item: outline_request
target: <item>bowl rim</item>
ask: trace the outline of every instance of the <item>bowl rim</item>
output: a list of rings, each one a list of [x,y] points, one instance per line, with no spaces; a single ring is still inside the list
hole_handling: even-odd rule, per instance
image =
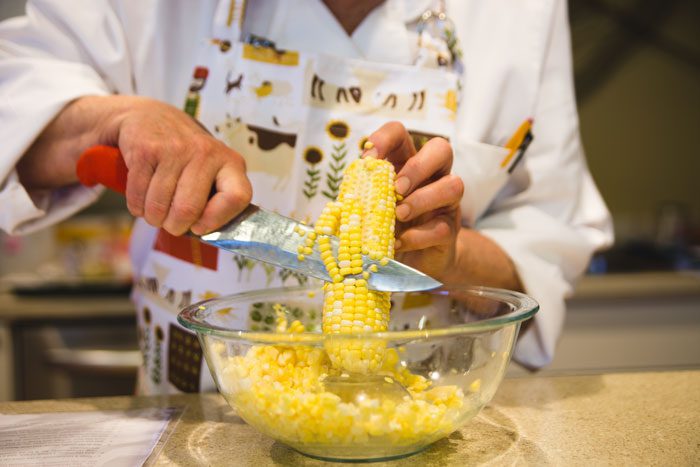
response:
[[[177,318],[182,326],[199,334],[252,342],[281,344],[304,343],[321,343],[327,340],[364,339],[403,340],[424,339],[432,337],[441,337],[484,332],[519,323],[531,317],[539,311],[539,303],[524,293],[503,289],[480,286],[468,286],[445,288],[421,292],[442,295],[457,291],[508,303],[517,309],[503,315],[444,328],[434,328],[422,330],[385,331],[347,334],[325,334],[317,332],[294,333],[270,331],[253,331],[227,328],[203,322],[197,315],[208,309],[207,304],[228,301],[241,297],[253,299],[260,297],[268,297],[273,290],[282,293],[304,292],[311,290],[321,293],[317,285],[307,285],[266,289],[238,293],[210,299],[195,303],[182,309]]]
[[[503,315],[444,328],[418,329],[395,331],[370,332],[347,334],[324,334],[317,332],[292,333],[269,331],[251,331],[240,329],[231,329],[207,323],[201,319],[201,313],[208,310],[211,305],[217,302],[223,302],[242,297],[254,300],[258,297],[269,298],[271,290],[283,294],[313,291],[321,293],[315,285],[303,285],[292,287],[282,287],[243,292],[210,299],[195,303],[184,308],[178,315],[177,320],[182,326],[199,334],[252,342],[283,344],[292,343],[320,343],[327,340],[360,339],[406,340],[480,333],[519,323],[531,317],[539,311],[539,305],[534,299],[520,292],[490,287],[468,286],[437,289],[424,292],[439,295],[443,295],[457,291],[504,302],[514,306],[514,310]]]

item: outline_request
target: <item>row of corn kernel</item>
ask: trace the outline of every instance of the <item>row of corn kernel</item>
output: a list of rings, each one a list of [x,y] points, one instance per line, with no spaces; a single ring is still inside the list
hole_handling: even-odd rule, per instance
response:
[[[376,271],[376,265],[364,267],[362,254],[376,260],[393,257],[394,241],[394,226],[396,199],[394,189],[394,168],[389,162],[371,158],[354,160],[346,169],[337,200],[328,204],[315,224],[315,232],[320,235],[317,240],[321,257],[333,282],[324,285],[324,309],[322,319],[323,332],[329,334],[352,334],[385,331],[389,323],[390,294],[368,290],[367,280],[370,270]],[[385,342],[379,340],[357,339],[327,339],[326,349],[333,364],[347,371],[365,373],[377,370],[382,364]],[[328,234],[339,236],[338,257],[333,256]],[[363,279],[355,278],[362,273]]]

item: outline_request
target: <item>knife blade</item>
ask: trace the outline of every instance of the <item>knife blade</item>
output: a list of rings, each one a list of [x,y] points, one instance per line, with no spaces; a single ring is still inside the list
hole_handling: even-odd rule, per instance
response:
[[[254,259],[300,272],[306,275],[326,281],[331,281],[318,251],[314,250],[312,254],[306,255],[303,261],[298,260],[298,247],[305,244],[304,237],[297,232],[302,231],[307,235],[314,228],[291,219],[250,204],[246,209],[228,223],[216,231],[200,236],[190,233],[188,235],[195,237],[204,243]],[[95,146],[85,151],[78,160],[77,169],[78,178],[84,185],[91,186],[102,184],[115,191],[124,193],[128,171],[118,148],[106,146]],[[364,255],[363,259],[366,265],[377,264],[377,271],[370,274],[367,285],[370,289],[389,292],[407,292],[433,289],[442,286],[440,282],[417,270],[394,260],[390,260],[384,265]],[[338,237],[331,237],[331,247],[337,256]]]
[[[332,281],[316,248],[311,255],[306,255],[301,262],[298,258],[298,247],[304,244],[303,237],[297,231],[302,231],[306,234],[313,231],[313,227],[302,224],[290,218],[266,210],[251,204],[239,215],[219,230],[197,237],[202,241],[216,247],[237,253],[250,258],[297,271],[327,281]],[[364,256],[365,265],[377,264],[377,272],[371,273],[368,280],[369,289],[393,292],[419,291],[437,288],[443,284],[434,279],[397,261],[391,260],[383,266],[377,261]],[[337,256],[338,237],[331,237],[331,247]]]

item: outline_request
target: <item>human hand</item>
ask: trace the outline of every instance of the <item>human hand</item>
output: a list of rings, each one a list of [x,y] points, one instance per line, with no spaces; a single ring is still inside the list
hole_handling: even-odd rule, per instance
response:
[[[110,96],[94,99],[108,99],[102,103],[110,108],[101,124],[102,132],[99,143],[119,147],[129,172],[125,194],[128,208],[132,215],[142,217],[151,225],[162,228],[174,235],[181,235],[189,230],[200,235],[218,228],[243,210],[251,201],[252,189],[245,172],[245,161],[240,155],[212,136],[192,118],[173,106],[148,98],[125,96]],[[216,194],[209,198],[212,185],[216,187]]]
[[[391,122],[384,125],[367,139],[375,146],[364,152],[363,157],[374,157],[385,158],[394,164],[396,171],[396,191],[405,198],[397,204],[396,247],[396,259],[440,280],[450,275],[458,263],[457,256],[457,241],[461,226],[460,202],[465,191],[461,178],[451,173],[453,154],[450,143],[442,138],[432,138],[417,152],[414,147],[411,137],[403,125],[397,122]]]

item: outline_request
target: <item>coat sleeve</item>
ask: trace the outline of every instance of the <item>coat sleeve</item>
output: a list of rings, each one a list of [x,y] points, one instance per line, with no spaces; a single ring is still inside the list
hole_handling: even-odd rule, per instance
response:
[[[116,13],[107,0],[29,0],[25,16],[11,19],[0,24],[0,139],[0,217],[0,228],[12,234],[28,233],[64,219],[96,200],[101,190],[75,186],[54,190],[28,190],[19,182],[15,165],[41,132],[69,102],[85,95],[105,95],[116,92],[125,93],[132,91],[131,73],[125,37]]]
[[[551,362],[565,318],[565,298],[571,294],[575,282],[584,272],[592,255],[596,250],[610,245],[613,239],[611,218],[588,169],[580,140],[573,82],[571,53],[566,1],[557,1],[551,24],[534,115],[533,131],[535,138],[524,159],[526,173],[529,180],[525,187],[519,190],[506,186],[490,208],[475,226],[481,233],[495,241],[512,259],[527,293],[539,302],[540,309],[533,324],[526,330],[517,343],[514,355],[515,360],[530,368],[541,367]]]

